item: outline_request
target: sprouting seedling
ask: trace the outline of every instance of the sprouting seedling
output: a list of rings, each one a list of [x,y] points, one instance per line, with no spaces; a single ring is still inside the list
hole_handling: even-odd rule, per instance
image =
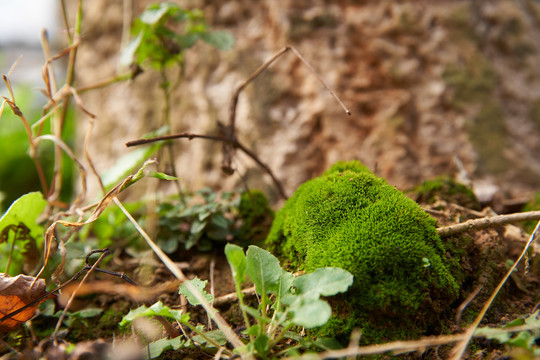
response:
[[[188,133],[184,133],[161,136],[147,139],[142,139],[126,142],[127,147],[142,145],[154,142],[175,139],[186,138],[190,140],[196,138],[218,141],[223,142],[223,151],[222,168],[225,173],[231,174],[235,171],[232,167],[232,159],[237,148],[242,151],[260,166],[272,179],[281,196],[287,200],[287,196],[280,182],[270,169],[268,165],[261,161],[255,153],[240,142],[236,135],[236,109],[239,96],[243,89],[280,57],[291,50],[315,75],[319,81],[330,93],[344,110],[346,114],[351,115],[350,111],[335,93],[323,80],[305,58],[292,46],[286,46],[263,64],[242,83],[237,88],[234,93],[230,103],[228,124],[224,134],[219,136]]]

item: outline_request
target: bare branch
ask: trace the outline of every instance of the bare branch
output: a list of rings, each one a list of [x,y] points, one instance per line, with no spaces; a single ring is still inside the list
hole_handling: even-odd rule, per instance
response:
[[[531,211],[529,212],[525,212],[512,214],[491,216],[478,219],[469,220],[463,223],[448,226],[439,228],[437,230],[438,235],[442,237],[446,237],[450,236],[471,230],[478,230],[498,226],[519,222],[533,220],[540,220],[540,211]]]
[[[170,140],[182,138],[186,138],[190,140],[196,138],[218,141],[228,144],[234,148],[238,148],[251,158],[270,175],[281,196],[287,200],[287,196],[280,182],[268,166],[259,159],[254,152],[246,147],[235,138],[231,138],[226,136],[194,134],[190,133],[181,133],[179,134],[166,135],[148,139],[141,139],[127,142],[126,145],[128,147],[147,144],[159,141]]]

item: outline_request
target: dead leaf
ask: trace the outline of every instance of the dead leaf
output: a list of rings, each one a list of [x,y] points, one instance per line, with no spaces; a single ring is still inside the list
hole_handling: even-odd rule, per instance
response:
[[[37,280],[32,276],[20,275],[13,277],[0,272],[0,332],[6,332],[14,329],[34,316],[36,310],[40,303],[54,295],[47,296],[45,280],[41,279]],[[10,314],[30,304],[35,301],[36,302],[11,317]],[[35,285],[31,285],[35,280]]]

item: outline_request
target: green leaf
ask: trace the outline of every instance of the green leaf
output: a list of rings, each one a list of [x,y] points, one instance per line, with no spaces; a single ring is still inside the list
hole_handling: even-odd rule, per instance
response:
[[[240,246],[228,243],[225,247],[225,254],[228,262],[231,268],[233,279],[238,287],[246,281],[246,272],[247,260],[243,250]]]
[[[292,305],[289,309],[293,314],[292,322],[296,324],[307,328],[311,328],[324,325],[327,322],[331,315],[331,309],[327,302],[319,299],[314,299],[302,297]]]
[[[530,332],[524,331],[519,333],[508,341],[508,345],[520,347],[526,349],[531,349],[536,337],[531,334]]]
[[[152,172],[148,175],[151,177],[158,178],[158,179],[171,181],[172,180],[179,180],[179,178],[159,172]]]
[[[293,281],[293,286],[296,290],[296,294],[301,295],[307,295],[316,298],[320,296],[331,296],[346,291],[353,282],[353,276],[347,271],[340,268],[330,267],[325,268],[318,268],[314,272],[300,276]]]
[[[44,209],[47,203],[40,192],[32,192],[22,196],[11,204],[4,215],[0,219],[0,233],[8,226],[13,225],[18,225],[22,223],[30,230],[30,234],[33,238],[38,239],[43,237],[43,227],[37,224],[37,219]]]
[[[229,50],[234,46],[235,42],[234,36],[230,32],[224,31],[214,31],[209,33],[207,32],[201,34],[201,38],[206,42],[216,48],[220,50]]]
[[[255,339],[254,344],[255,349],[259,354],[260,355],[264,357],[267,353],[269,349],[270,340],[268,336],[265,334],[261,334]]]
[[[161,355],[163,351],[171,349],[176,350],[184,346],[185,342],[182,338],[182,336],[171,339],[165,338],[152,342],[148,345],[150,354],[150,358],[155,358]]]
[[[258,320],[259,322],[263,323],[267,323],[271,320],[270,319],[264,316],[257,310],[251,307],[245,305],[241,305],[240,308],[248,314]]]
[[[157,151],[162,145],[162,143],[157,143],[151,146],[142,146],[120,157],[110,169],[103,174],[102,179],[105,188],[109,188],[115,185],[124,179],[127,175],[132,173],[136,169],[147,159]]]
[[[228,341],[226,337],[221,330],[210,330],[212,331],[204,332],[205,337],[206,337],[221,346],[225,345]],[[208,342],[205,338],[200,335],[195,335],[197,336],[193,336],[191,340],[198,343],[203,346],[208,347],[208,348],[215,347],[212,343]]]
[[[256,336],[259,332],[259,326],[260,325],[256,324],[249,327],[249,328],[243,331],[243,334],[247,335],[251,335]]]
[[[141,44],[142,38],[143,40],[142,32],[139,32],[138,36],[129,43],[122,51],[119,57],[119,66],[122,68],[128,68],[135,60],[135,55],[138,49]]]
[[[201,36],[199,35],[201,34],[193,33],[189,33],[191,34],[187,34],[177,35],[175,38],[179,46],[183,49],[187,49],[192,47],[197,41]]]
[[[247,258],[246,274],[248,275],[255,285],[257,293],[260,295],[265,295],[269,293],[281,293],[283,288],[287,288],[287,283],[290,279],[292,282],[292,274],[288,277],[285,271],[280,267],[278,259],[273,255],[267,251],[255,246],[249,246],[246,254]]]
[[[153,4],[147,7],[140,17],[141,21],[146,24],[151,25],[155,25],[160,22],[166,21],[167,17],[173,15],[181,9],[177,5],[172,3],[165,2],[158,4]]]
[[[136,318],[143,317],[161,316],[174,319],[182,323],[186,323],[189,319],[189,314],[183,314],[181,310],[173,310],[166,306],[160,301],[158,301],[149,308],[143,305],[136,309],[130,310],[128,314],[124,316],[122,320],[119,325],[121,326],[125,326],[133,322]]]
[[[199,234],[203,232],[206,226],[206,221],[204,221],[194,220],[192,224],[191,223],[191,228],[190,230],[191,234]]]
[[[198,291],[208,302],[212,302],[215,298],[210,294],[203,290],[206,285],[207,280],[203,281],[196,277],[192,280],[188,280],[179,286],[179,293],[185,296],[188,301],[191,305],[200,305],[201,303],[189,289],[187,288],[186,283],[189,283],[195,287]]]
[[[220,213],[215,213],[211,220],[211,223],[221,228],[228,229],[230,221],[222,214]]]

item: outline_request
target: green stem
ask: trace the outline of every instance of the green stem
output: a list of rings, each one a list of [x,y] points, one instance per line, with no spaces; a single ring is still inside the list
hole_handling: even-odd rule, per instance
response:
[[[172,125],[170,119],[170,84],[165,69],[165,65],[162,64],[160,74],[161,74],[162,82],[161,86],[163,90],[164,98],[164,103],[163,116],[165,125],[167,125],[168,129],[168,134],[171,134],[172,129]],[[171,165],[172,176],[178,178],[175,165],[175,156],[174,152],[173,143],[169,142],[167,145],[167,149],[169,157],[170,167]],[[174,182],[177,189],[180,201],[185,204],[185,201],[182,190],[179,180],[175,180]]]
[[[240,308],[242,312],[243,318],[246,325],[246,329],[249,329],[251,325],[250,324],[249,319],[247,313],[244,309],[245,303],[244,305],[243,297],[242,288],[241,290],[240,284],[235,284],[238,298],[240,304]],[[249,335],[250,341],[250,342],[254,340],[254,339],[253,335]]]

